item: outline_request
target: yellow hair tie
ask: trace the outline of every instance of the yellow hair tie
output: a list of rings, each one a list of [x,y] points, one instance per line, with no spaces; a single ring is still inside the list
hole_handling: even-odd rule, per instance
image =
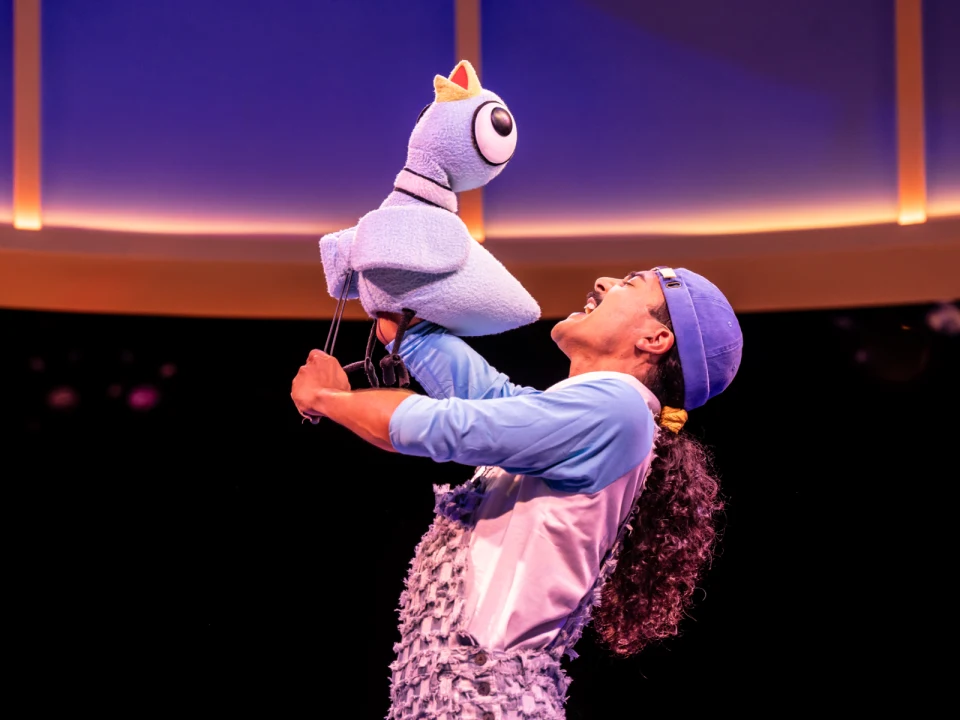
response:
[[[678,433],[682,428],[688,419],[688,415],[686,411],[682,409],[678,409],[664,406],[660,415],[660,425],[674,433]]]

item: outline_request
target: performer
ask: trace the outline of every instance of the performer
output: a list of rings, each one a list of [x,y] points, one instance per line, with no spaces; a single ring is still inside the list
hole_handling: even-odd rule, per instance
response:
[[[682,429],[688,412],[724,390],[733,380],[741,359],[742,335],[732,307],[717,287],[693,271],[660,267],[621,278],[598,278],[583,310],[558,323],[550,334],[570,361],[569,377],[545,391],[514,385],[459,338],[433,322],[413,322],[399,352],[429,397],[400,389],[352,390],[337,359],[314,349],[292,383],[292,398],[301,415],[329,417],[380,449],[479,467],[471,480],[457,487],[436,487],[436,518],[417,549],[400,603],[400,635],[393,664],[389,718],[562,719],[569,680],[559,664],[564,653],[575,658],[574,646],[591,616],[600,637],[616,654],[626,656],[675,633],[702,570],[711,557],[720,502],[707,451]],[[385,316],[377,322],[381,339],[390,346],[398,317]]]

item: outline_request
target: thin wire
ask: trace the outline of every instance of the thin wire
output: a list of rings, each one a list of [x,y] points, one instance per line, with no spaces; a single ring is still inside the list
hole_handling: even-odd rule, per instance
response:
[[[353,271],[351,268],[348,272],[332,319],[324,349],[324,354],[332,354],[337,337],[338,332],[350,285],[352,281]],[[302,422],[309,420],[311,424],[315,425],[320,422],[321,417],[309,416],[302,414],[303,418]]]
[[[349,291],[350,284],[352,281],[353,270],[351,268],[347,273],[343,288],[341,292],[331,325],[328,331],[328,336],[324,348],[324,354],[332,354],[346,302],[346,297]]]

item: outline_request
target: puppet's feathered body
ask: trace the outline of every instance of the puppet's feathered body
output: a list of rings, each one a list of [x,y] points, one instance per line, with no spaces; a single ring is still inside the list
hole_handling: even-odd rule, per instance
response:
[[[457,193],[483,186],[501,172],[513,154],[516,143],[516,124],[500,97],[481,87],[473,69],[466,60],[458,64],[449,78],[435,77],[436,100],[423,111],[410,137],[406,164],[395,180],[394,189],[379,207],[362,217],[356,226],[324,236],[319,243],[329,294],[339,299],[346,279],[352,270],[348,299],[358,298],[367,313],[412,311],[458,335],[473,336],[494,334],[534,322],[541,315],[537,302],[491,253],[472,237],[457,213]]]

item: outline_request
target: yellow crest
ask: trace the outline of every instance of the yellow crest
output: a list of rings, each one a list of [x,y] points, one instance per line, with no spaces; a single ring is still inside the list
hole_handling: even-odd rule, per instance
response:
[[[447,79],[437,74],[434,81],[436,102],[447,102],[467,99],[478,95],[481,91],[480,81],[471,63],[466,60],[461,60]]]

